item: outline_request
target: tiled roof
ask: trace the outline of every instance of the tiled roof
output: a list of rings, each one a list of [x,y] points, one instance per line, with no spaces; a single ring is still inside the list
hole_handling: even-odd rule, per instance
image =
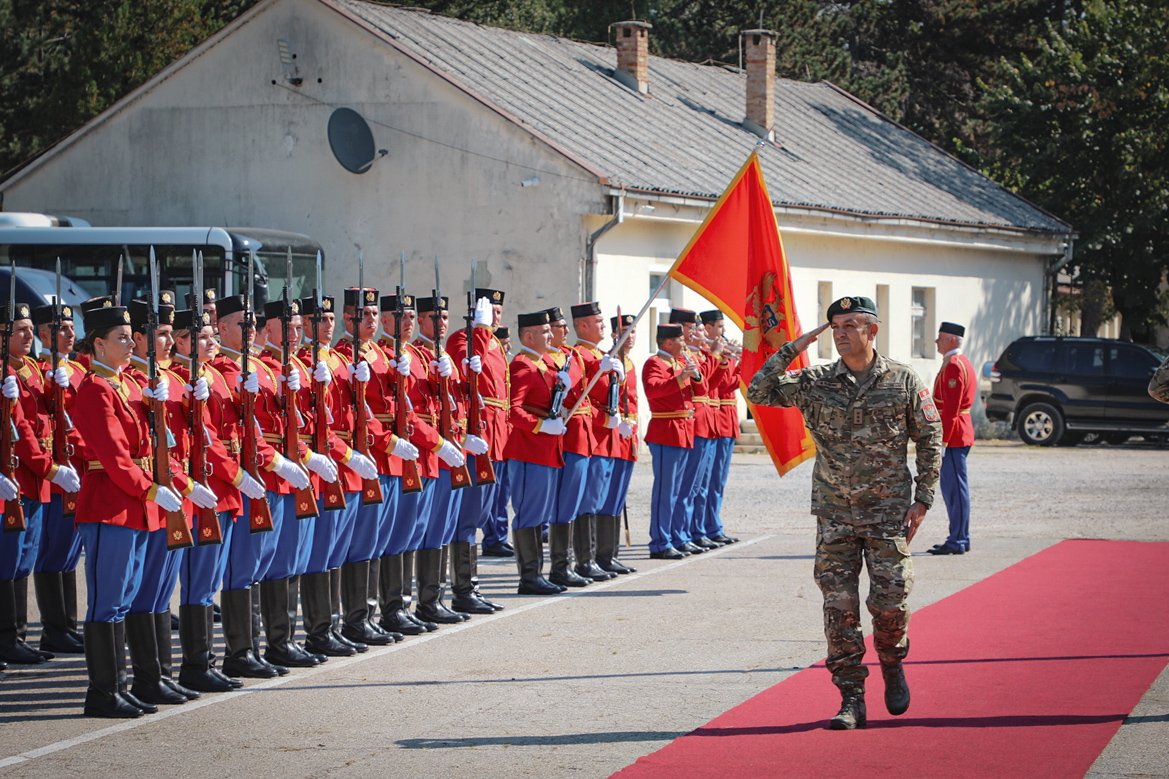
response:
[[[483,26],[421,11],[352,0],[335,0],[337,5],[360,18],[403,51],[536,132],[619,188],[702,197],[717,197],[746,158],[757,137],[743,127],[746,75],[736,68],[650,57],[648,96],[640,94],[613,78],[617,51],[612,47]],[[776,92],[776,145],[762,148],[761,158],[770,193],[776,205],[837,211],[852,214],[1061,233],[1070,227],[1007,190],[830,84],[779,80]]]

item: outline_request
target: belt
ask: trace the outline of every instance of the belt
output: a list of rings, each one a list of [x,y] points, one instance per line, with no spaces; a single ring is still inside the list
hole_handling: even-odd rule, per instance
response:
[[[432,414],[420,414],[415,415],[420,419],[432,425],[437,424],[436,420],[436,416]]]
[[[390,424],[394,423],[394,415],[387,413],[375,413],[374,418],[380,422]]]
[[[149,457],[142,457],[140,458],[131,458],[133,463],[137,465],[144,471],[150,472],[153,467],[153,459]],[[104,466],[100,460],[91,460],[86,463],[86,471],[97,471],[104,470]]]
[[[971,413],[971,409],[972,408],[969,407],[965,408],[960,408],[958,412],[960,414],[965,414],[969,415]]]
[[[572,416],[591,416],[593,410],[590,403],[586,402],[576,409]]]
[[[510,399],[498,399],[490,397],[483,397],[482,399],[485,405],[501,409],[505,411],[505,412],[510,410]]]
[[[37,440],[43,450],[47,451],[51,450],[53,443],[51,436],[48,438],[41,438]]]
[[[269,443],[277,444],[281,444],[284,442],[284,438],[282,434],[265,432],[263,435],[264,440]]]
[[[686,410],[682,411],[660,412],[651,412],[651,419],[691,419],[694,415],[693,410]]]
[[[528,413],[540,419],[549,418],[550,409],[538,407],[528,404],[524,404],[520,407]]]
[[[732,398],[733,399],[722,399],[718,401],[718,405],[726,407],[731,406],[737,406],[737,400]]]
[[[225,447],[228,452],[232,454],[239,454],[242,448],[241,443],[238,439],[229,439],[223,442]]]

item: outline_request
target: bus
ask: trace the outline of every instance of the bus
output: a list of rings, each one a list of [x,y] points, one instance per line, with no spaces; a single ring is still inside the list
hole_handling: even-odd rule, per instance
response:
[[[90,297],[114,294],[120,257],[123,261],[121,298],[124,302],[149,296],[149,254],[152,247],[159,262],[161,288],[175,290],[181,308],[192,287],[192,251],[203,252],[203,286],[225,296],[240,293],[246,284],[248,258],[253,250],[256,257],[254,299],[256,308],[284,294],[286,255],[292,251],[292,283],[289,292],[290,300],[310,296],[315,285],[315,262],[318,252],[325,257],[321,244],[302,234],[261,228],[219,227],[93,227],[80,220],[33,215],[0,213],[0,267],[7,268],[14,259],[19,280],[23,268],[53,272],[59,257],[63,274]]]

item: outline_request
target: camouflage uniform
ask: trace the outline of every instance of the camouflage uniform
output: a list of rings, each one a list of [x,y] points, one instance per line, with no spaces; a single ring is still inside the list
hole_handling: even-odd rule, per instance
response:
[[[1169,358],[1167,358],[1156,371],[1149,384],[1148,391],[1151,397],[1163,403],[1169,403]]]
[[[862,559],[869,569],[870,591],[866,604],[873,617],[875,646],[882,664],[895,664],[906,656],[909,644],[906,634],[909,612],[906,602],[914,578],[904,531],[904,515],[914,500],[930,507],[938,482],[943,448],[938,414],[928,389],[910,367],[878,355],[872,370],[859,384],[842,361],[798,371],[785,371],[798,354],[790,341],[766,362],[752,380],[746,397],[755,404],[799,407],[818,448],[813,480],[812,513],[818,517],[815,575],[824,596],[825,631],[828,642],[827,666],[836,685],[844,692],[861,690],[868,671],[862,664],[865,647],[860,619],[858,582]],[[907,444],[911,438],[916,444],[916,490],[907,463]]]

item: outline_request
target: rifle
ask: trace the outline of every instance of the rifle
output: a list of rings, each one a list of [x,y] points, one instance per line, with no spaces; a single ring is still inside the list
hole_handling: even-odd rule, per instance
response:
[[[459,441],[454,424],[452,402],[449,385],[449,377],[445,378],[439,376],[439,391],[440,411],[438,421],[438,432],[447,441]],[[441,337],[441,299],[439,293],[439,269],[436,255],[435,260],[435,287],[432,291],[433,306],[431,315],[433,326],[435,358],[440,361],[444,353]],[[450,468],[451,490],[461,489],[472,485],[469,471],[465,465]]]
[[[294,314],[294,305],[290,299],[292,256],[291,247],[288,247],[286,257],[286,270],[280,317],[281,327],[281,356],[283,378],[282,391],[285,421],[284,457],[298,463],[300,442],[299,437],[300,414],[298,408],[296,393],[290,386],[289,380],[293,371],[299,370],[293,363],[292,348],[290,342],[291,321]],[[295,489],[295,511],[297,519],[313,518],[319,515],[316,498],[311,483],[303,489]]]
[[[621,348],[617,350],[620,358],[624,360],[629,348],[629,341],[623,338],[625,328],[620,306],[617,306],[617,331],[614,335],[615,340],[621,343]],[[628,377],[620,383],[620,390],[619,407],[622,417],[628,416],[629,410]],[[627,505],[623,505],[623,512],[625,545],[632,547]],[[610,403],[612,403],[612,382],[610,388]]]
[[[262,484],[263,480],[259,472],[259,456],[257,438],[258,427],[255,416],[255,395],[243,389],[241,383],[241,419],[243,438],[241,448],[241,465],[249,475]],[[244,314],[240,326],[242,331],[241,380],[248,375],[251,342],[250,333],[254,326],[253,291],[256,258],[254,248],[249,253],[247,284],[244,293]],[[250,532],[267,532],[275,529],[266,496],[257,500],[249,500]]]
[[[14,483],[17,483],[15,473],[19,462],[15,452],[16,431],[12,419],[13,402],[0,398],[0,471]],[[3,342],[0,346],[0,357],[3,367],[0,371],[0,380],[6,379],[9,373],[10,345],[14,322],[16,271],[14,258],[10,255],[9,261],[10,275],[10,286],[9,295],[6,305],[6,321]],[[5,502],[4,507],[3,528],[5,532],[20,532],[26,530],[26,521],[19,493],[14,499]]]
[[[313,449],[318,452],[327,451],[330,414],[327,404],[327,386],[314,382],[313,402],[315,422],[313,436]],[[314,376],[320,361],[320,328],[324,315],[322,283],[322,258],[319,250],[316,256],[316,285],[313,290],[314,311],[310,318],[312,338],[311,348],[313,357],[312,364]],[[321,484],[323,504],[326,509],[344,509],[346,504],[343,486],[340,479],[334,482]]]
[[[148,418],[153,448],[153,476],[155,483],[173,489],[173,482],[170,466],[169,431],[164,403],[151,397],[147,404]],[[158,388],[159,374],[155,344],[159,310],[159,296],[158,267],[153,246],[150,250],[150,296],[145,333],[147,344],[148,369],[147,378],[152,392]],[[165,516],[168,551],[193,546],[193,538],[185,515],[180,511],[164,511]]]
[[[394,434],[399,438],[408,441],[413,432],[413,427],[409,418],[409,403],[405,378],[395,370],[394,381]],[[400,255],[400,282],[396,290],[396,301],[395,320],[393,337],[395,362],[400,362],[403,353],[402,336],[402,322],[405,316],[404,259],[404,251]],[[415,460],[402,460],[401,488],[403,493],[414,493],[422,490],[418,465]]]
[[[204,323],[202,278],[203,254],[193,250],[192,263],[192,278],[193,296],[190,331],[190,383],[192,388],[203,373],[199,345]],[[190,414],[191,446],[189,466],[190,479],[206,486],[209,473],[207,458],[208,440],[204,416],[206,402],[195,398],[193,391],[190,400]],[[220,544],[224,541],[222,531],[215,509],[196,508],[196,535],[199,545]]]
[[[478,386],[479,375],[468,368],[467,375],[467,431],[469,435],[481,436],[482,422],[482,409]],[[472,258],[470,289],[467,294],[468,311],[465,319],[466,351],[468,362],[474,355],[474,317],[476,305],[475,295],[476,285],[476,266]],[[475,480],[476,485],[495,484],[496,476],[489,454],[474,456]]]
[[[366,389],[366,382],[358,382],[354,376],[353,389],[355,408],[355,421],[353,437],[354,449],[364,455],[369,456],[371,445],[371,436],[368,425],[368,408],[365,397]],[[363,252],[359,251],[359,278],[358,293],[353,318],[353,362],[355,366],[360,362],[363,344],[360,334],[365,310],[364,265]],[[362,505],[380,504],[385,500],[379,478],[362,479]]]
[[[58,385],[54,380],[50,386],[49,409],[53,421],[52,436],[52,459],[58,465],[67,465],[74,452],[74,448],[68,439],[68,432],[74,428],[66,409],[64,388]],[[50,325],[51,335],[50,358],[52,371],[57,369],[59,360],[58,339],[63,319],[63,310],[61,300],[61,259],[57,256],[56,263],[55,296],[53,306],[53,318]],[[64,517],[75,516],[77,493],[62,492],[62,509]]]

